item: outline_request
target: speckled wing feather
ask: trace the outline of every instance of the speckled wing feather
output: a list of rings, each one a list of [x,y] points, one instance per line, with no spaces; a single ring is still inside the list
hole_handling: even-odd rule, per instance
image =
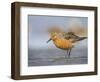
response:
[[[68,40],[72,40],[72,42],[74,42],[86,39],[88,37],[80,37],[76,35],[72,32],[66,32],[68,33],[64,32],[63,34],[64,38]]]

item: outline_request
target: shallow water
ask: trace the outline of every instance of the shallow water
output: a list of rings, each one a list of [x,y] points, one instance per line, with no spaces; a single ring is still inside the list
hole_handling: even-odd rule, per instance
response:
[[[72,50],[70,58],[67,57],[67,55],[66,51],[58,49],[46,49],[48,50],[40,49],[41,50],[37,49],[38,50],[34,49],[29,49],[28,54],[28,66],[42,66],[57,65],[68,65],[83,64],[87,64],[88,62],[87,63],[88,59],[87,52],[87,48],[76,48]]]

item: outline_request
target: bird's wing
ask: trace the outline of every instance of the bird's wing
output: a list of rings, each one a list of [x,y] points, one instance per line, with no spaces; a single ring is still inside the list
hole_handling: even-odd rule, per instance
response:
[[[64,32],[63,35],[65,39],[78,39],[80,37],[76,35],[72,32]]]
[[[88,37],[80,37],[75,34],[76,33],[70,32],[66,32],[68,33],[63,33],[64,38],[68,40],[72,40],[70,41],[75,42],[86,39]]]

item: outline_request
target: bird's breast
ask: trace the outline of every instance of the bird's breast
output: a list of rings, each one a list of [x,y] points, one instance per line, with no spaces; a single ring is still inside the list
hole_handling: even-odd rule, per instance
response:
[[[56,46],[57,47],[63,49],[68,49],[72,47],[73,45],[71,41],[64,39],[60,39],[53,41]]]

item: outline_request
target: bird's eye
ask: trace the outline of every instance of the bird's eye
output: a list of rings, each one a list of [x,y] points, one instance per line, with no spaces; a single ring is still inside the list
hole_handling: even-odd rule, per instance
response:
[[[54,36],[56,34],[54,31]]]
[[[51,35],[56,35],[56,32],[52,32]]]
[[[51,36],[52,35],[55,33],[51,32]]]

